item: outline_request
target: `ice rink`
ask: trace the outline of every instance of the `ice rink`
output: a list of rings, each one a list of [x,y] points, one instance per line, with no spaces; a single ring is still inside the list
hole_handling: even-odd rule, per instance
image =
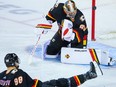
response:
[[[34,66],[29,66],[28,64],[28,60],[30,56],[30,54],[38,38],[35,32],[35,28],[36,24],[41,23],[50,8],[54,5],[55,1],[56,0],[5,0],[0,0],[0,58],[0,72],[1,72],[6,69],[6,68],[4,64],[4,56],[8,53],[14,52],[14,53],[18,54],[19,57],[21,61],[20,68],[27,72],[32,78],[36,78],[41,80],[43,81],[65,77],[67,78],[78,74],[84,73],[89,70],[89,65],[83,65],[65,64],[61,63],[59,59],[50,59],[42,61],[36,61]],[[103,48],[100,49],[108,50],[109,51],[111,56],[116,58],[116,24],[115,26],[116,20],[116,16],[115,18],[116,12],[116,1],[114,0],[97,0],[96,5],[97,3],[96,18],[96,39],[95,43],[101,43]],[[116,67],[101,66],[102,70],[103,70],[104,74],[103,76],[98,76],[98,78],[91,80],[86,82],[82,85],[79,87],[116,87]],[[91,0],[74,0],[76,3],[78,8],[82,10],[87,20],[88,28],[91,29]],[[40,57],[40,47],[43,42],[50,39],[54,34],[57,28],[56,24],[54,24],[52,30],[47,33],[48,34],[42,35],[42,36],[39,42],[38,48],[35,53],[35,55],[36,59]],[[67,0],[60,0],[57,2],[64,2]],[[99,49],[101,45],[97,45]],[[90,39],[90,34],[89,36],[89,41]]]

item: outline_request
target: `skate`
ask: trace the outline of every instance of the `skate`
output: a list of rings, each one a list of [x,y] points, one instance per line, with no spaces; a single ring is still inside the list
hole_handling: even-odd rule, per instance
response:
[[[84,73],[85,80],[87,80],[92,79],[97,77],[97,75],[95,67],[93,63],[94,62],[90,62],[90,69],[88,72],[87,71],[85,75]]]

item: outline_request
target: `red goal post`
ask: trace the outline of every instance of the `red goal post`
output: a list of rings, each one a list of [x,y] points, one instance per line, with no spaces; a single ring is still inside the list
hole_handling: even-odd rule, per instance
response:
[[[96,4],[96,0],[92,0],[92,14],[91,18],[92,16],[91,21],[91,40],[93,41],[97,40],[95,38],[95,16]]]
[[[96,19],[96,0],[74,0],[78,9],[80,9],[83,13],[85,17],[86,20],[89,33],[88,34],[88,40],[95,41],[96,39],[95,35],[96,33],[95,27],[96,23],[95,24],[96,20],[95,17]]]

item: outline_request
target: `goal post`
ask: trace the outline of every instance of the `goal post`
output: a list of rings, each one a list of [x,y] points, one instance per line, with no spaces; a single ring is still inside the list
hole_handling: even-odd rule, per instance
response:
[[[91,21],[91,40],[93,41],[97,40],[95,38],[95,17],[96,13],[95,15],[96,7],[96,0],[92,0],[92,14],[91,18],[92,16]]]
[[[96,33],[95,27],[96,29],[95,24],[96,26],[96,3],[97,5],[96,0],[74,0],[78,9],[80,9],[83,13],[85,17],[86,20],[89,33],[88,34],[88,40],[93,41],[97,40],[96,39],[95,35]]]

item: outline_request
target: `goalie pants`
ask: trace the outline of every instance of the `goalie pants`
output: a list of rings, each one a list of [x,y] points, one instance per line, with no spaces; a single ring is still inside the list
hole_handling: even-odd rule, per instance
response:
[[[60,51],[62,47],[67,47],[71,42],[71,47],[79,48],[83,48],[83,42],[78,43],[76,40],[76,42],[74,41],[69,42],[64,40],[62,40],[61,35],[61,30],[58,30],[51,40],[50,39],[50,44],[48,45],[46,49],[46,53],[49,55],[55,55],[59,53],[60,53]]]

